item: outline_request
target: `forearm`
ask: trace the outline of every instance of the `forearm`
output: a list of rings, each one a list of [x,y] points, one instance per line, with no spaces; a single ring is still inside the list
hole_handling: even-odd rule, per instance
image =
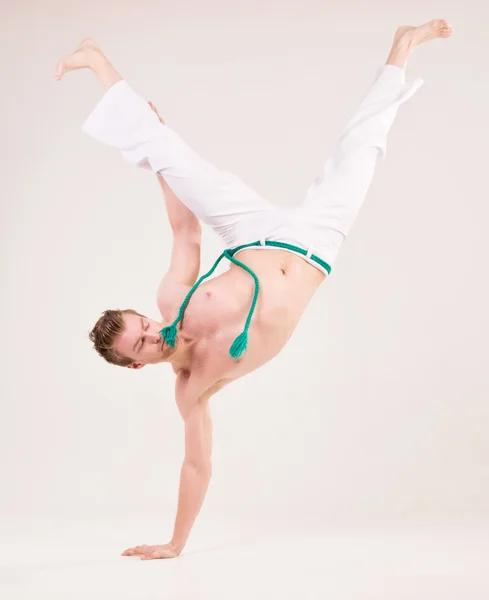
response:
[[[191,464],[184,462],[181,470],[178,507],[173,536],[171,543],[181,551],[185,545],[193,525],[203,503],[211,477],[211,472],[210,467],[200,470]]]
[[[183,230],[194,233],[200,239],[201,230],[200,221],[190,209],[185,206],[173,192],[164,179],[160,174],[156,175],[164,196],[168,216],[171,227],[174,232]]]

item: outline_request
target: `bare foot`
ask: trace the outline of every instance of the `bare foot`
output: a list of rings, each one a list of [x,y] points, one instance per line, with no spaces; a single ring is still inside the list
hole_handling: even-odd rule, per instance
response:
[[[77,69],[88,68],[93,68],[95,63],[103,57],[103,53],[97,43],[92,38],[86,38],[79,44],[74,53],[68,55],[59,61],[56,69],[55,76],[56,80],[60,80],[66,72]]]
[[[437,19],[417,27],[409,26],[400,27],[397,31],[394,40],[394,44],[407,42],[409,46],[413,47],[430,40],[440,38],[447,38],[451,36],[453,32],[453,27],[447,20]]]

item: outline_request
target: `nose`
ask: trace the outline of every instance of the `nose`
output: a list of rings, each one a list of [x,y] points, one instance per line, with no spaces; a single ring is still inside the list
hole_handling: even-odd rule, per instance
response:
[[[160,343],[162,338],[161,339],[161,335],[158,333],[153,333],[146,337],[148,337],[148,341],[149,341],[154,344]]]

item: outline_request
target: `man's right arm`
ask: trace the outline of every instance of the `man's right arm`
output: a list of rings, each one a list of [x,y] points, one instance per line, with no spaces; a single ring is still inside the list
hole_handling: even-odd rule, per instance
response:
[[[212,473],[211,455],[212,451],[212,425],[209,407],[209,399],[214,391],[209,391],[201,395],[196,402],[183,392],[178,393],[179,388],[177,384],[177,404],[185,424],[185,455],[181,471],[177,513],[171,542],[180,553],[186,543],[191,530],[205,498]]]

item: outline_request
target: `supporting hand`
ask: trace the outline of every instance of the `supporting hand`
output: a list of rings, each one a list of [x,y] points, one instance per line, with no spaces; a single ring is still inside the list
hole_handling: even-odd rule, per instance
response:
[[[182,549],[180,549],[171,543],[163,545],[147,545],[137,546],[126,550],[120,555],[127,556],[139,555],[142,560],[146,560],[166,558],[173,558],[179,555]]]

